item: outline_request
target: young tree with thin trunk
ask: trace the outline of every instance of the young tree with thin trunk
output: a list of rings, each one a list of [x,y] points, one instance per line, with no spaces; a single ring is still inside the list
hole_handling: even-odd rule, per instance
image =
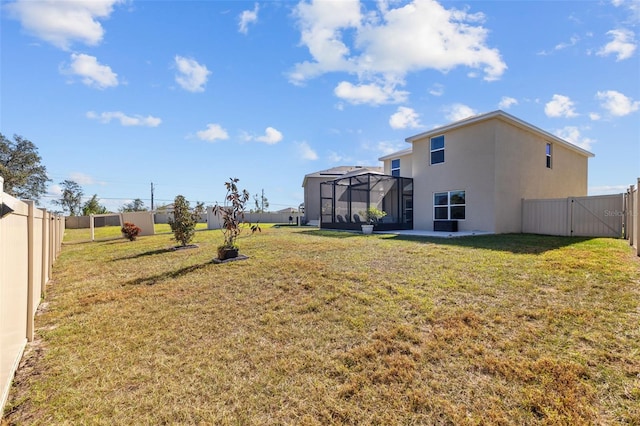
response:
[[[63,190],[61,198],[58,200],[54,200],[53,203],[61,206],[64,212],[69,214],[69,216],[77,216],[81,212],[83,191],[79,184],[71,180],[65,180],[60,183]]]

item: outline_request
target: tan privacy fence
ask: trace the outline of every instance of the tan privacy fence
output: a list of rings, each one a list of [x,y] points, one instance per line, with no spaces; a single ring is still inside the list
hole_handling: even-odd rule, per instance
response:
[[[27,342],[34,338],[34,315],[44,293],[45,287],[51,276],[53,263],[60,252],[62,239],[64,234],[64,219],[45,210],[36,208],[33,201],[21,201],[2,192],[3,180],[0,176],[0,392],[0,408],[4,408],[8,395],[12,379]]]
[[[523,200],[522,232],[540,234],[570,236],[612,237],[619,238],[623,236],[624,208],[624,197],[622,193],[615,195],[610,195],[586,197],[572,197],[560,199],[543,199]]]
[[[625,238],[629,240],[630,245],[634,248],[637,255],[640,256],[640,191],[639,193],[640,185],[640,177],[635,185],[630,186],[625,196],[625,207],[626,211],[625,224]]]
[[[627,192],[622,194],[582,197],[572,197],[560,199],[526,199],[522,201],[522,233],[529,233],[551,235],[626,238],[640,256],[640,232],[638,220],[640,209],[638,190],[640,178],[637,185],[630,186]]]

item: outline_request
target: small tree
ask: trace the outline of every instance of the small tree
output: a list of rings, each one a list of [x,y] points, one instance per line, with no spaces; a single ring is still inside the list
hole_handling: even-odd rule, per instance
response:
[[[147,211],[147,209],[144,205],[144,203],[141,199],[137,198],[131,202],[124,204],[120,210],[122,212],[132,212]]]
[[[169,218],[169,224],[174,234],[175,240],[180,243],[182,248],[191,242],[195,234],[195,227],[204,211],[204,203],[197,203],[195,208],[191,211],[190,204],[182,195],[175,196],[174,205],[173,218]]]
[[[99,199],[97,198],[97,194],[94,194],[92,198],[83,204],[82,211],[83,216],[88,216],[94,214],[104,214],[108,213],[107,208],[99,204]]]
[[[261,230],[258,224],[252,225],[245,220],[245,206],[250,197],[247,190],[240,191],[237,186],[238,178],[231,178],[225,185],[227,192],[223,206],[216,204],[213,209],[213,214],[221,216],[222,222],[222,230],[224,237],[224,244],[218,248],[219,259],[222,259],[221,252],[225,250],[233,249],[237,250],[236,241],[243,230],[242,224],[248,224],[251,228],[253,232]]]
[[[83,191],[79,184],[71,180],[65,180],[60,183],[63,189],[61,199],[52,201],[53,203],[61,206],[65,212],[68,212],[70,216],[77,216],[81,211]]]
[[[269,203],[268,200],[265,196],[263,190],[260,196],[257,194],[254,195],[255,207],[255,212],[258,213],[265,213],[266,209],[270,208],[269,207]]]

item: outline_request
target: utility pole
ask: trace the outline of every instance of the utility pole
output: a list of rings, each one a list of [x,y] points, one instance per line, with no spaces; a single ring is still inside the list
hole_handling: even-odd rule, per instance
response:
[[[152,181],[151,183],[151,211],[155,210],[154,209],[154,186]]]
[[[264,189],[262,189],[261,204],[261,212],[264,213]]]

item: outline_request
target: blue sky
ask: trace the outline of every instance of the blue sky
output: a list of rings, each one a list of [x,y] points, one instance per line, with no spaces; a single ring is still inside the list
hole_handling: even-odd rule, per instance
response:
[[[177,194],[210,204],[224,199],[224,181],[233,176],[253,195],[264,191],[272,210],[297,206],[303,201],[302,181],[305,174],[339,165],[378,165],[378,157],[409,147],[405,138],[471,115],[500,109],[595,153],[589,161],[589,195],[622,192],[640,176],[640,3],[636,1],[378,1],[138,1],[124,0],[56,1],[20,0],[1,2],[0,39],[0,131],[7,137],[18,134],[36,143],[52,181],[42,204],[59,197],[59,182],[71,178],[81,185],[87,198],[96,193],[104,205],[113,210],[138,197],[150,207],[150,184],[154,183],[156,205],[170,203]]]

